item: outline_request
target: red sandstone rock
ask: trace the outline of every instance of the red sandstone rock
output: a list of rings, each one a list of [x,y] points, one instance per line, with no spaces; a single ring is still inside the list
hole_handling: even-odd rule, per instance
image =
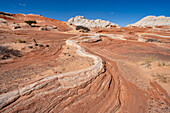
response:
[[[154,112],[168,113],[170,109],[170,91],[169,87],[170,59],[170,37],[170,33],[166,30],[170,27],[159,27],[159,30],[150,28],[127,27],[117,28],[97,28],[93,29],[88,33],[83,34],[76,31],[63,22],[38,15],[32,15],[1,13],[0,11],[0,18],[6,19],[8,24],[20,24],[22,29],[11,30],[7,25],[2,24],[0,31],[1,34],[0,41],[1,46],[9,46],[8,51],[0,53],[0,58],[7,53],[10,57],[5,60],[0,59],[0,112],[8,113],[19,112],[53,112],[57,113],[61,112],[68,113],[108,113],[112,112],[123,113],[141,113]],[[32,27],[28,25],[22,25],[26,20],[36,20],[38,26],[56,26],[58,30],[41,31],[36,27]],[[10,49],[17,50],[22,54],[22,57],[18,57],[9,52]],[[155,39],[162,42],[145,42],[149,39]],[[25,40],[27,43],[16,43],[17,39]],[[34,38],[38,46],[34,46]],[[145,41],[140,42],[141,38]],[[43,45],[42,48],[38,45]],[[49,47],[44,46],[49,44]]]

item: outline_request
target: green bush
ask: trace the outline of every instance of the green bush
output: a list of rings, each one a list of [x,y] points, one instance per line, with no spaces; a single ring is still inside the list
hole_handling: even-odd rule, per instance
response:
[[[89,32],[91,30],[89,28],[82,26],[76,26],[76,30],[80,30],[80,32]]]
[[[32,26],[32,24],[37,24],[37,22],[35,21],[25,21],[25,23],[30,24],[28,25]]]

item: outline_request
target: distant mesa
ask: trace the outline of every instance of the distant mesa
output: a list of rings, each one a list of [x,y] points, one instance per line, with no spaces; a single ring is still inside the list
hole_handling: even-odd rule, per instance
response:
[[[158,26],[170,26],[170,17],[161,16],[155,17],[157,16],[149,16],[145,17],[139,21],[133,24],[127,25],[127,27],[134,26],[140,27],[147,26],[151,27]]]
[[[68,22],[69,22],[75,25],[79,25],[87,27],[121,27],[117,24],[109,22],[111,21],[100,20],[102,19],[92,20],[87,19],[83,16],[76,16],[74,19],[73,17],[68,20]]]

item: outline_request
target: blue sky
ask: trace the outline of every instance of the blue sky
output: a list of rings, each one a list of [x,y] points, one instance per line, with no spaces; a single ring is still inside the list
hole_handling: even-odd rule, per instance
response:
[[[134,23],[146,16],[151,15],[159,16],[162,15],[169,16],[170,18],[170,0],[1,0],[0,5],[0,11],[12,13],[22,13],[27,14],[31,13],[36,14],[40,14],[43,16],[63,21],[66,21],[70,18],[79,15],[84,16],[89,19],[101,19],[108,20],[114,23],[118,24],[122,26],[126,26],[128,24]]]

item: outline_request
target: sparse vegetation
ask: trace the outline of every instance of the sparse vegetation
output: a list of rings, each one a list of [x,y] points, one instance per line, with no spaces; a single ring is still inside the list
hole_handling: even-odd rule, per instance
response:
[[[17,40],[16,38],[16,43],[26,43],[26,40],[24,39],[18,38]]]
[[[79,32],[86,33],[90,31],[90,29],[86,27],[82,26],[76,26],[76,30],[79,30]]]
[[[170,77],[168,77],[168,74],[162,74],[156,73],[158,74],[152,74],[152,77],[156,78],[154,79],[160,81],[158,82],[166,83],[170,83]]]
[[[32,46],[27,46],[31,49],[34,47]]]
[[[0,46],[0,55],[2,56],[1,59],[4,60],[10,58],[11,56],[15,56],[20,57],[22,56],[18,50],[8,49],[8,47]]]
[[[69,53],[64,53],[62,54],[67,55]]]
[[[40,44],[39,47],[44,47],[44,45],[42,44]]]
[[[29,20],[31,21],[26,21],[24,22],[31,26],[33,25],[31,24],[37,24],[37,22],[35,21]]]
[[[144,65],[148,68],[150,68],[152,60],[153,59],[149,56],[146,56],[145,59],[144,63],[141,64]]]
[[[158,61],[158,65],[159,67],[166,66],[165,62]]]
[[[160,43],[162,42],[156,39],[150,39],[152,38],[149,39],[145,42],[155,42]]]

